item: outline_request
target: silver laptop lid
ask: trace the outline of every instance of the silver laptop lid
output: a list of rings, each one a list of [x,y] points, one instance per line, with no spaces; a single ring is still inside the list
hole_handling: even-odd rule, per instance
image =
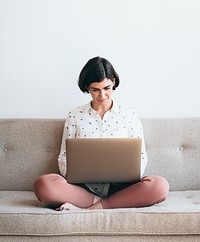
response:
[[[135,182],[140,180],[141,154],[141,138],[81,138],[79,139],[67,139],[66,142],[67,166],[67,179],[69,183],[88,183],[117,182],[115,183]]]

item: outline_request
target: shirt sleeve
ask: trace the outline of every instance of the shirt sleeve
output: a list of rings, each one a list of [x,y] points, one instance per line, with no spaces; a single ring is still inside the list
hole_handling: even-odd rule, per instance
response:
[[[75,126],[76,128],[75,121],[75,116],[70,112],[68,115],[67,119],[65,121],[63,134],[61,146],[60,153],[58,157],[58,165],[60,173],[62,176],[66,177],[67,171],[67,167],[66,150],[66,139],[71,138],[75,138],[76,134]]]
[[[141,176],[143,175],[147,165],[148,161],[146,150],[144,137],[144,133],[142,124],[135,111],[132,111],[132,112],[129,124],[129,137],[132,138],[141,138],[142,142],[141,153]]]

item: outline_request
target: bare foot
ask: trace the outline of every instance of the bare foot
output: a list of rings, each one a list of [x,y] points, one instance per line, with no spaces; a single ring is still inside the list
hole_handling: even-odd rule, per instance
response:
[[[103,207],[101,201],[100,201],[96,203],[87,208],[88,210],[92,210],[103,209]]]
[[[69,211],[76,211],[81,210],[84,208],[80,208],[70,203],[67,202],[63,204],[59,207],[57,209],[56,207],[56,211],[68,210]]]
[[[102,200],[102,198],[96,195],[94,197],[93,204],[95,204],[101,200]]]
[[[68,202],[64,203],[59,207],[54,210],[59,211],[66,210],[71,211],[77,211],[85,209],[91,210],[98,209],[103,209],[101,202],[99,202],[103,199],[100,197],[95,195],[94,197],[93,204],[87,208],[81,208],[74,205]]]

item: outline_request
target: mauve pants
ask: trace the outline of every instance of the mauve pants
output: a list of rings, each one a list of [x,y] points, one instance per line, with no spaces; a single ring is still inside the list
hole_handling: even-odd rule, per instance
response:
[[[152,205],[161,202],[165,200],[168,194],[169,188],[169,184],[163,177],[159,176],[147,176],[142,178],[140,182],[130,185],[101,200],[102,205],[104,209],[117,208],[143,207]],[[95,194],[80,186],[67,183],[66,179],[61,176],[57,174],[48,174],[38,177],[34,184],[34,190],[36,195],[39,200],[49,205],[58,206],[66,202],[70,203],[81,208],[86,208],[91,206],[94,202]]]

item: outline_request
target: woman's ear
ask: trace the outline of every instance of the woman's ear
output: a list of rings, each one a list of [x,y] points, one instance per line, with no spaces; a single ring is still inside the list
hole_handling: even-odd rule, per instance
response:
[[[86,89],[85,93],[90,93],[89,88],[89,86],[85,86],[85,91]]]
[[[115,78],[112,79],[113,85],[113,90],[115,90],[115,87],[116,83]]]

